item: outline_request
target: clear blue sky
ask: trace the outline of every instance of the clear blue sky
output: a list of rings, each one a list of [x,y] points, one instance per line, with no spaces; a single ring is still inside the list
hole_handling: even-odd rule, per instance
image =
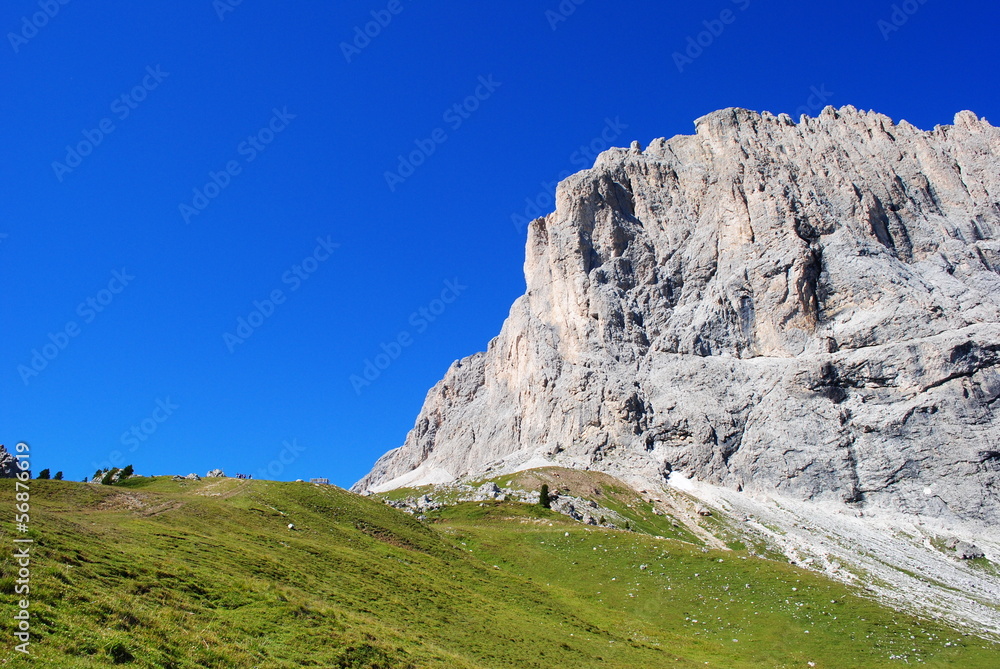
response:
[[[570,1],[537,0],[503,3],[453,3],[423,0],[280,3],[263,0],[180,0],[158,3],[10,0],[2,9],[3,159],[0,163],[0,315],[0,441],[31,443],[36,470],[47,466],[79,481],[102,463],[133,463],[139,473],[205,473],[210,467],[282,479],[324,476],[347,487],[384,452],[401,444],[427,392],[454,360],[485,348],[523,288],[523,230],[511,220],[535,197],[547,213],[552,192],[543,185],[593,162],[585,146],[604,135],[620,145],[693,131],[693,119],[728,105],[788,113],[825,103],[871,108],[929,130],[967,107],[996,123],[1000,118],[996,2],[917,0],[898,4],[855,0],[821,3],[745,0],[685,3]],[[403,335],[398,357],[362,386],[365,365]],[[419,166],[399,165],[411,153]]]

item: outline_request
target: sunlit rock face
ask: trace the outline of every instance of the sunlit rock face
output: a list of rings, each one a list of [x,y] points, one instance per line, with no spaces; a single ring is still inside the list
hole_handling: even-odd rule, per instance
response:
[[[429,394],[405,445],[384,455],[355,490],[378,490],[550,462],[618,474],[661,478],[673,471],[750,493],[768,493],[943,517],[1000,521],[1000,430],[995,409],[1000,388],[1000,131],[968,111],[930,132],[847,107],[800,120],[730,108],[698,119],[695,134],[604,152],[593,167],[560,183],[555,212],[530,224],[525,265],[527,288],[487,351],[456,362]]]

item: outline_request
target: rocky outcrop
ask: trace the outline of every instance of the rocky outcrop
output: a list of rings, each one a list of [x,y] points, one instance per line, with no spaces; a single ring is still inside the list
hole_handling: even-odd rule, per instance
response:
[[[966,542],[959,542],[955,548],[956,553],[960,559],[967,560],[982,558],[984,557],[984,552],[973,544]]]
[[[985,557],[984,552],[977,546],[969,542],[960,540],[956,538],[951,538],[945,544],[946,548],[954,550],[959,559],[966,560],[981,558]]]
[[[432,493],[399,499],[386,498],[382,501],[389,506],[423,518],[425,513],[463,502],[496,502],[511,501],[529,504],[540,504],[540,495],[538,491],[528,491],[517,488],[501,488],[491,481],[477,487],[466,483],[460,482],[436,487]],[[617,512],[598,504],[594,501],[562,493],[550,493],[550,509],[585,524],[605,527],[615,529],[628,526],[628,521]],[[654,508],[653,513],[658,514]]]
[[[593,167],[560,183],[555,212],[530,224],[525,265],[527,288],[488,350],[455,363],[430,393],[405,444],[382,457],[354,490],[378,490],[550,463],[653,478],[677,472],[732,489],[877,507],[947,518],[1000,521],[1000,426],[995,408],[1000,388],[1000,131],[968,111],[930,132],[848,107],[801,120],[728,108],[696,121],[697,134],[602,153]]]
[[[20,470],[16,458],[8,452],[4,446],[0,444],[0,478],[14,478]]]

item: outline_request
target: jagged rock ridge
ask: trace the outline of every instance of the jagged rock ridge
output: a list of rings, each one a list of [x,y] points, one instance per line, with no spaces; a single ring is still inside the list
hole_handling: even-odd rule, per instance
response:
[[[970,112],[959,112],[953,124],[926,132],[878,114],[830,107],[817,118],[800,119],[728,108],[697,120],[697,134],[604,152],[593,167],[563,181],[557,191],[557,211],[530,224],[526,254],[527,293],[515,302],[499,336],[482,352],[453,364],[442,381],[435,385],[404,445],[384,455],[354,490],[377,490],[551,462],[621,475],[665,476],[674,471],[738,490],[879,507],[946,518],[1000,521],[1000,429],[994,409],[1000,391],[1000,131]]]

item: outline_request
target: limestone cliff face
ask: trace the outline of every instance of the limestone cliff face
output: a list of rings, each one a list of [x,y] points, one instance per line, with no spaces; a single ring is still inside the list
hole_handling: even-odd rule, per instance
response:
[[[1000,367],[1000,131],[969,112],[958,113],[953,124],[928,132],[847,106],[795,123],[788,117],[727,108],[696,121],[697,134],[604,152],[593,167],[560,183],[555,212],[530,224],[525,269],[528,287],[487,351],[456,362],[431,392],[404,445],[384,455],[355,489],[364,491],[512,468],[544,460],[621,475],[665,476],[672,470],[739,490],[877,506],[936,516],[1000,521]]]

